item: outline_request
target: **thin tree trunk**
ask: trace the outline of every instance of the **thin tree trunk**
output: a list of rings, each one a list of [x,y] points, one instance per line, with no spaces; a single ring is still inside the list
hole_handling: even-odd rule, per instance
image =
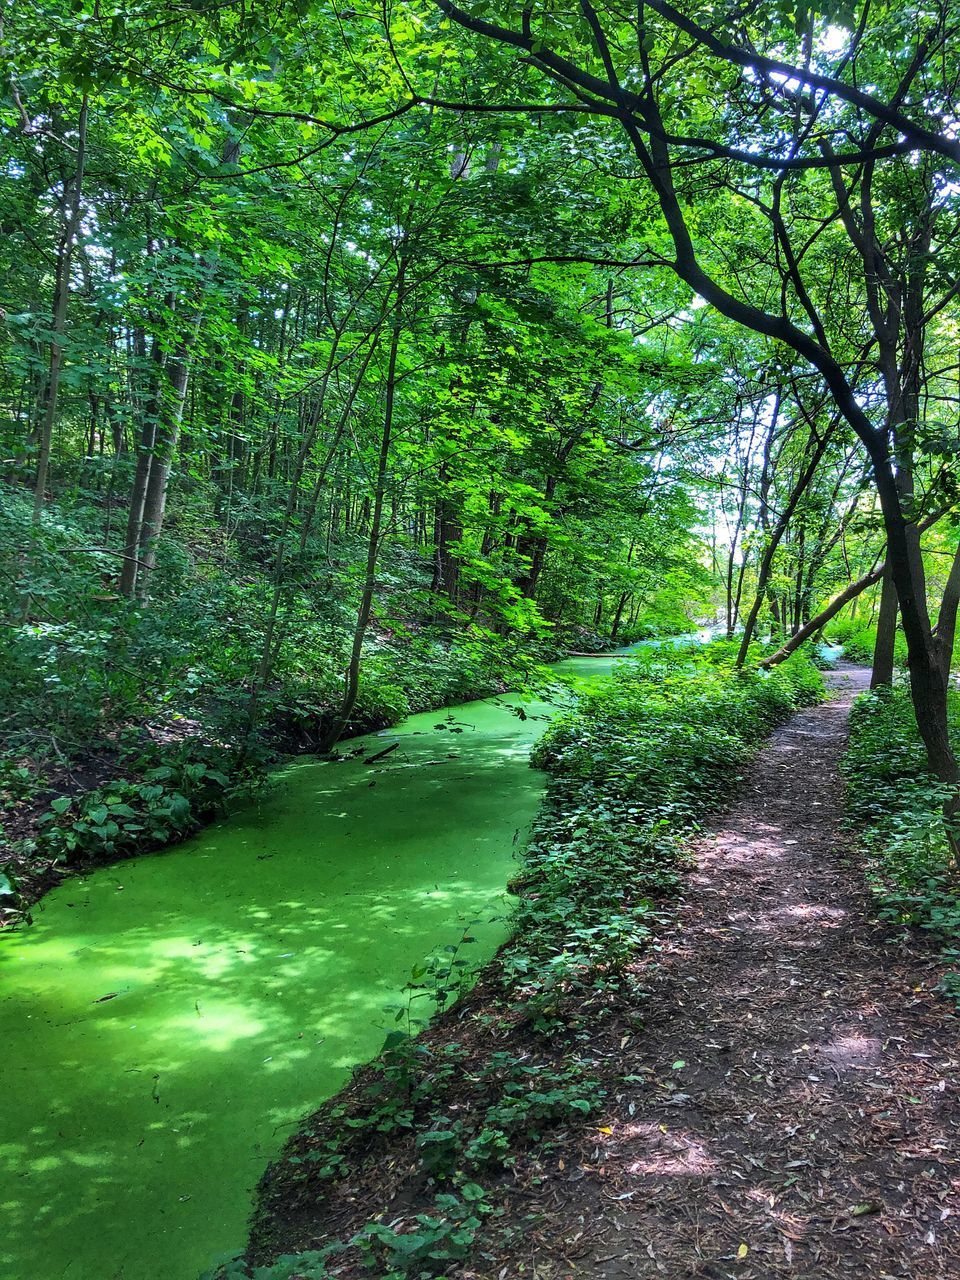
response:
[[[611,644],[615,643],[618,635],[622,619],[623,612],[630,597],[629,593],[625,592],[620,594],[611,626],[610,638]]]
[[[192,346],[200,328],[200,312],[194,321],[192,339],[180,344],[172,359],[166,364],[167,384],[163,387],[155,444],[146,487],[139,536],[139,561],[137,580],[138,594],[144,599],[147,594],[149,572],[155,568],[157,547],[163,526],[170,475],[175,457],[186,399],[192,356]]]
[[[790,637],[782,647],[759,663],[760,668],[767,669],[784,661],[809,638],[822,628],[848,604],[860,597],[869,587],[880,581],[890,564],[886,559],[882,564],[852,582],[801,628],[799,632]],[[947,513],[942,509],[927,517],[917,526],[920,533],[932,527]]]
[[[863,576],[850,584],[829,602],[829,604],[789,638],[781,648],[758,664],[763,669],[768,669],[784,661],[808,639],[820,630],[850,602],[869,587],[879,581],[884,573],[882,567]]]
[[[896,631],[898,608],[897,594],[889,567],[884,571],[881,581],[881,591],[876,640],[874,649],[870,688],[873,690],[882,686],[890,686],[893,680]]]
[[[34,492],[33,521],[38,523],[43,507],[48,477],[54,427],[56,420],[63,361],[63,336],[65,332],[70,289],[70,277],[73,254],[81,219],[81,197],[86,155],[88,111],[88,97],[84,95],[79,116],[75,171],[69,189],[64,189],[64,206],[63,227],[57,261],[47,384],[43,411],[39,432],[39,450]]]
[[[119,585],[120,592],[127,600],[134,597],[137,583],[141,532],[145,501],[156,441],[163,387],[165,356],[159,339],[155,337],[151,349],[152,374],[149,393],[143,407],[134,476],[128,510]],[[167,298],[168,305],[172,307],[172,299]]]
[[[396,286],[397,294],[396,309],[389,349],[385,388],[384,418],[377,464],[374,497],[370,509],[364,584],[357,615],[340,708],[323,742],[322,751],[329,752],[345,731],[357,701],[362,649],[374,602],[385,498],[392,443],[397,383],[397,366],[403,327],[403,306],[405,299],[406,256],[401,256],[398,266]]]
[[[945,587],[935,631],[940,644],[944,677],[949,683],[952,667],[958,610],[960,603],[960,545],[958,545],[951,567]]]
[[[743,667],[763,602],[776,551],[802,496],[812,480],[833,433],[832,427],[818,440],[811,459],[795,485],[783,510],[767,542],[758,571],[758,578],[755,597],[746,621],[736,661],[737,668]],[[764,510],[766,507],[766,495],[764,495]]]

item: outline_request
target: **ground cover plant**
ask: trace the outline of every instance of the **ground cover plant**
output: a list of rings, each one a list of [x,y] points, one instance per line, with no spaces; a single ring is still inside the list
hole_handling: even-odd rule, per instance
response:
[[[875,624],[842,617],[831,623],[825,631],[825,636],[830,643],[841,646],[844,660],[861,664],[872,664],[877,642],[877,628]],[[902,632],[897,630],[894,643],[894,657],[896,665],[901,668],[905,666],[907,658],[906,642]]]
[[[882,917],[894,925],[923,929],[942,945],[945,958],[954,966],[960,958],[960,898],[958,894],[958,868],[944,826],[944,807],[951,790],[924,770],[917,732],[910,713],[909,694],[902,679],[895,686],[861,696],[853,706],[849,747],[843,762],[849,818],[858,830],[867,861],[869,879]],[[960,692],[954,690],[949,704],[953,736],[960,738]],[[960,999],[960,975],[953,970],[944,980],[945,989]]]
[[[604,1033],[643,1024],[643,962],[682,889],[688,841],[704,818],[730,795],[744,766],[767,733],[796,709],[823,697],[822,676],[801,653],[771,674],[735,670],[736,646],[722,642],[621,663],[614,674],[547,729],[533,760],[549,774],[548,793],[512,887],[518,897],[511,940],[470,991],[469,927],[461,939],[415,974],[380,1059],[357,1073],[352,1085],[310,1120],[265,1179],[251,1257],[222,1264],[216,1278],[300,1275],[292,1246],[301,1238],[327,1237],[324,1250],[304,1257],[302,1273],[431,1278],[468,1258],[481,1267],[503,1246],[496,1233],[513,1188],[535,1186],[551,1156],[573,1132],[600,1121],[605,1098],[621,1084]],[[428,1008],[448,1012],[418,1037]]]

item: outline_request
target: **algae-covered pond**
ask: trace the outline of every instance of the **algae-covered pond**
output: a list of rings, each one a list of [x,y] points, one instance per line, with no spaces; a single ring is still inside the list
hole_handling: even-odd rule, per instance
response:
[[[3,1045],[0,1118],[0,1275],[5,1280],[191,1280],[216,1257],[242,1247],[257,1181],[301,1117],[342,1086],[353,1066],[377,1052],[413,965],[456,938],[472,920],[470,959],[490,957],[507,934],[505,886],[512,872],[515,849],[541,798],[543,776],[528,767],[529,752],[552,708],[536,703],[520,720],[505,697],[415,717],[369,741],[369,755],[396,739],[400,746],[372,766],[359,757],[291,766],[260,804],[216,825],[171,851],[122,863],[60,885],[35,911],[35,925],[0,938],[0,1041]],[[612,660],[581,660],[564,666],[593,676],[608,673]]]

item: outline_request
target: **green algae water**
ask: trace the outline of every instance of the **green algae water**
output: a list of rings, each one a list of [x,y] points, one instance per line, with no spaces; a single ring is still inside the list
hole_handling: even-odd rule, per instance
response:
[[[36,910],[34,926],[0,937],[0,1041],[3,1047],[0,1108],[0,1276],[5,1280],[190,1280],[219,1256],[242,1248],[257,1181],[302,1117],[343,1086],[353,1066],[375,1055],[392,1023],[384,1007],[400,1001],[412,967],[470,929],[472,962],[489,958],[508,935],[506,886],[517,847],[542,798],[543,776],[528,767],[529,750],[554,708],[527,704],[525,720],[514,712],[521,699],[509,696],[411,717],[396,729],[341,745],[343,761],[300,763],[285,771],[263,801],[171,851],[128,861],[59,885]],[[562,663],[569,675],[593,677],[610,673],[614,658]],[[373,765],[350,752],[363,745],[369,757],[394,741],[398,747]]]

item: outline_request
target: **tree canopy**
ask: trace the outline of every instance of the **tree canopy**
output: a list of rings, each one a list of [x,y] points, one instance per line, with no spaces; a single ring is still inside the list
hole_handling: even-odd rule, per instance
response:
[[[719,617],[747,663],[753,638],[787,646],[867,591],[891,655],[898,607],[920,729],[935,773],[955,778],[944,708],[956,607],[957,407],[956,21],[949,4],[689,5],[647,0],[637,8],[426,0],[342,8],[305,1],[272,5],[46,5],[4,11],[0,113],[3,309],[0,420],[9,497],[5,573],[9,686],[21,692],[23,726],[66,705],[62,672],[82,649],[99,673],[80,718],[116,724],[163,688],[171,706],[198,696],[237,741],[291,716],[321,745],[363,722],[365,672],[405,646],[467,646],[505,680],[531,655]]]

